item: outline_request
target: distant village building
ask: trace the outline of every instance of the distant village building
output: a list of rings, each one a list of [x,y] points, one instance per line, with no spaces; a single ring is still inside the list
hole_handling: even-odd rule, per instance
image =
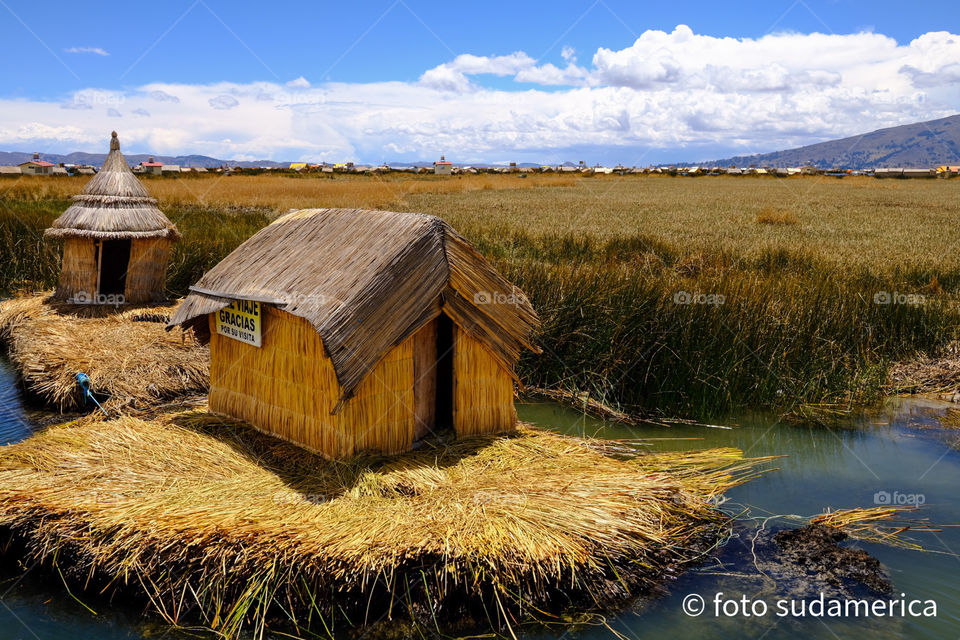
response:
[[[104,296],[114,296],[116,302],[139,303],[164,299],[166,274],[172,243],[180,237],[177,229],[156,206],[156,201],[132,172],[120,150],[117,134],[113,131],[108,155],[101,170],[87,184],[81,193],[73,198],[73,204],[44,232],[47,237],[63,239],[63,264],[55,297],[62,300],[81,302],[97,301]]]
[[[163,162],[156,162],[151,156],[147,162],[141,162],[139,166],[141,167],[141,172],[145,174],[156,175],[162,175]]]
[[[54,164],[40,159],[39,153],[34,153],[32,160],[18,164],[22,174],[27,175],[51,175],[53,172]]]
[[[434,174],[439,175],[452,175],[452,163],[445,160],[445,156],[441,156],[440,161],[434,162]]]

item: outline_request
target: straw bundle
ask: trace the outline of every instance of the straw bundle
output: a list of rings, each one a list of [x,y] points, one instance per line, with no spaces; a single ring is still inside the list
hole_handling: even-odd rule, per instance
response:
[[[0,306],[0,338],[6,343],[11,360],[17,368],[28,390],[61,410],[77,409],[85,404],[78,392],[75,377],[78,372],[86,372],[96,393],[109,397],[109,406],[148,410],[158,399],[171,398],[190,393],[202,393],[207,387],[209,360],[207,349],[196,341],[190,334],[174,336],[163,330],[163,322],[174,309],[169,305],[125,307],[123,311],[101,305],[73,305],[47,300],[48,294],[4,301]],[[154,321],[138,321],[139,317]]]
[[[810,524],[818,524],[839,529],[853,538],[869,542],[916,550],[924,550],[918,543],[904,538],[902,534],[909,532],[938,532],[942,529],[930,528],[930,523],[925,520],[904,518],[905,514],[917,510],[909,507],[883,507],[841,509],[834,511],[829,510],[810,519]]]
[[[327,462],[299,449],[205,414],[195,412],[149,423],[129,418],[55,427],[24,442],[0,449],[0,522],[27,542],[28,556],[52,563],[86,589],[140,593],[170,622],[187,622],[184,612],[229,638],[247,627],[260,635],[280,618],[297,633],[333,631],[335,620],[364,624],[384,615],[460,619],[472,614],[499,626],[539,611],[605,603],[653,585],[667,569],[695,559],[702,545],[715,539],[727,519],[708,502],[713,496],[757,474],[757,460],[745,460],[733,449],[643,455],[632,459],[606,457],[594,442],[525,429],[518,434],[430,443],[419,451],[392,458],[358,458],[348,462]]]

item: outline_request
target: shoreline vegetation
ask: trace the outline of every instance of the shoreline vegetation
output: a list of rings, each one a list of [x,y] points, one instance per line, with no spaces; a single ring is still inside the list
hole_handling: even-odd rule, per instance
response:
[[[870,179],[722,177],[708,181],[682,180],[665,176],[603,177],[481,175],[451,178],[354,176],[338,177],[234,176],[148,179],[148,188],[184,235],[174,251],[166,288],[171,297],[184,296],[190,284],[250,235],[290,208],[305,206],[372,207],[440,214],[472,242],[502,274],[526,292],[544,321],[539,340],[545,353],[525,356],[518,369],[525,384],[589,397],[627,413],[710,418],[740,407],[766,407],[786,412],[805,404],[848,404],[868,402],[901,389],[889,368],[905,361],[936,361],[957,338],[960,253],[952,250],[949,229],[960,212],[954,181],[878,181]],[[59,246],[42,240],[42,230],[69,205],[68,197],[82,188],[82,179],[23,178],[9,185],[0,197],[0,289],[9,293],[51,289],[59,269]],[[917,372],[903,390],[923,391]]]

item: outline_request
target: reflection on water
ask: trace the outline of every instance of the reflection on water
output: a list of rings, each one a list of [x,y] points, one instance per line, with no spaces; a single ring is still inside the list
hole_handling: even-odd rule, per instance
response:
[[[960,485],[960,455],[951,448],[958,432],[940,427],[949,405],[919,400],[897,400],[881,408],[846,417],[827,427],[786,423],[764,413],[743,414],[724,421],[732,429],[716,429],[689,425],[628,427],[602,422],[550,403],[522,403],[517,407],[521,419],[566,433],[607,438],[649,438],[653,451],[728,446],[739,447],[752,456],[785,455],[771,472],[728,493],[727,510],[747,509],[753,517],[794,514],[807,517],[830,508],[873,507],[875,493],[923,494],[926,501],[922,515],[939,524],[960,524],[957,490]],[[607,617],[607,625],[627,638],[781,638],[806,637],[832,639],[837,637],[930,638],[960,637],[960,582],[954,578],[960,564],[950,549],[960,550],[960,528],[945,528],[936,534],[920,533],[914,535],[925,547],[951,554],[918,553],[870,544],[862,545],[889,569],[897,594],[938,603],[938,618],[863,620],[797,620],[772,616],[717,618],[709,611],[698,617],[688,617],[682,610],[683,597],[696,592],[708,600],[719,591],[732,598],[763,593],[774,603],[777,588],[764,583],[744,559],[754,521],[744,519],[736,536],[714,560],[691,570],[668,586],[668,595]],[[93,615],[67,595],[58,581],[38,572],[21,581],[8,567],[9,574],[0,577],[0,638],[55,639],[92,638],[118,640],[153,637],[178,638],[210,637],[198,633],[145,627],[137,609],[97,604],[98,615]],[[9,365],[0,360],[0,442],[5,444],[27,437],[31,431]],[[568,629],[568,635],[588,640],[613,637],[611,631],[600,624]],[[530,631],[516,634],[528,639],[557,636],[558,628],[545,632]]]
[[[729,446],[742,448],[749,456],[786,455],[775,463],[777,469],[729,492],[726,508],[732,512],[747,507],[752,516],[794,515],[811,516],[830,508],[873,507],[877,492],[924,495],[926,502],[920,515],[937,524],[960,524],[960,505],[956,498],[960,482],[960,455],[954,448],[958,432],[941,428],[941,421],[954,405],[918,399],[891,399],[884,407],[847,416],[828,427],[786,423],[764,414],[743,414],[723,422],[735,428],[727,430],[686,425],[630,427],[605,423],[552,404],[530,403],[517,406],[522,420],[553,426],[566,433],[611,438],[699,438],[695,440],[652,440],[653,449],[678,449]],[[847,620],[778,618],[772,612],[778,593],[761,579],[745,580],[735,574],[756,572],[742,560],[742,545],[749,544],[750,532],[739,528],[738,535],[719,556],[719,563],[736,560],[741,565],[721,566],[715,561],[686,573],[669,587],[670,595],[616,616],[612,628],[632,638],[656,637],[745,638],[840,637],[935,638],[960,636],[960,581],[954,579],[960,563],[953,550],[960,551],[960,527],[946,527],[936,533],[915,533],[912,537],[928,549],[948,554],[921,553],[872,544],[861,545],[889,569],[897,597],[902,591],[910,599],[937,601],[937,618],[895,618]],[[764,593],[772,611],[762,618],[716,618],[712,607],[698,618],[682,613],[683,597],[697,592],[709,601],[717,592],[724,592],[724,599]],[[592,628],[577,633],[582,638],[610,637],[609,630]]]

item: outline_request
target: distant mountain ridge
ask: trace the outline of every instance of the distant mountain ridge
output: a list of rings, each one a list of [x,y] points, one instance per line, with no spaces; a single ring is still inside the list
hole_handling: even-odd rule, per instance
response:
[[[960,114],[939,119],[877,130],[863,134],[782,151],[721,159],[703,164],[723,166],[734,165],[738,167],[751,166],[793,167],[811,164],[816,167],[826,169],[837,167],[860,170],[879,167],[928,168],[944,165],[960,165]]]
[[[867,133],[786,150],[759,154],[735,156],[701,163],[674,163],[680,165],[699,164],[703,166],[751,166],[792,167],[811,165],[822,169],[839,168],[863,170],[882,167],[931,168],[943,165],[960,165],[960,114],[939,119],[877,130]],[[155,154],[124,154],[131,166],[152,158],[165,164],[207,168],[223,166],[240,167],[287,167],[291,162],[264,160],[246,161],[228,160],[202,155],[167,156]],[[52,163],[102,165],[107,154],[99,153],[73,152],[65,155],[41,153],[41,158]],[[0,151],[0,165],[16,165],[30,160],[33,156],[31,152]],[[431,166],[433,161],[390,161],[391,166]],[[455,163],[459,166],[471,165],[475,167],[502,167],[508,163]],[[517,163],[517,167],[538,167],[536,163]],[[310,159],[311,163],[320,163],[318,159]]]
[[[166,164],[196,167],[217,167],[221,166],[242,167],[273,167],[288,166],[290,162],[279,162],[266,160],[248,161],[224,160],[202,155],[165,156],[161,155],[139,154],[124,154],[128,163],[134,165],[147,161],[152,157],[156,161]],[[73,152],[65,155],[41,153],[41,158],[51,163],[80,164],[86,164],[96,166],[102,166],[107,154],[100,153]],[[8,152],[0,151],[0,165],[16,165],[28,161],[33,158],[33,153],[25,152]]]
[[[136,165],[152,158],[156,161],[166,164],[195,167],[287,167],[294,161],[280,161],[262,160],[248,161],[226,160],[203,155],[168,156],[153,154],[125,154],[125,158],[130,165]],[[77,164],[85,164],[100,167],[103,163],[107,155],[102,153],[73,152],[69,154],[56,154],[40,153],[41,159],[54,163]],[[33,152],[12,152],[0,151],[0,165],[17,165],[33,158]],[[434,162],[430,160],[388,162],[392,166],[415,166],[430,167]],[[471,165],[477,167],[488,167],[507,166],[507,163],[479,163]],[[539,167],[534,163],[518,163],[517,167]],[[299,160],[319,164],[321,160]],[[368,163],[356,163],[365,167]],[[468,163],[453,163],[459,165],[465,165]]]

